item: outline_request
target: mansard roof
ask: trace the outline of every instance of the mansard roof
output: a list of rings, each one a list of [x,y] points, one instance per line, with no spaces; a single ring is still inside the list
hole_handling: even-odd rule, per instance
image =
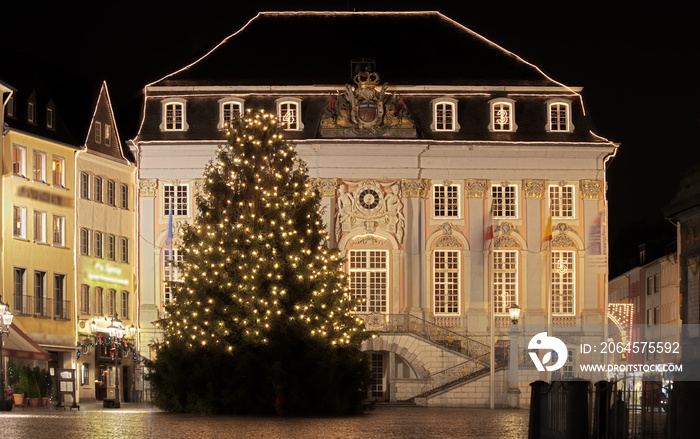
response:
[[[556,85],[533,65],[437,12],[261,12],[238,31],[227,38],[197,61],[151,84],[160,86],[189,85],[193,83],[213,85],[305,85],[344,84],[352,79],[350,59],[367,58],[376,60],[376,71],[393,85]]]

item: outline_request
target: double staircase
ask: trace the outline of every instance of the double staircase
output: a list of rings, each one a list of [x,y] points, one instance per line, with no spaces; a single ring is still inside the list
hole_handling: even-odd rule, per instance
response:
[[[489,374],[490,370],[491,351],[488,345],[415,316],[404,314],[391,314],[389,315],[370,315],[365,320],[367,330],[379,334],[410,334],[447,352],[453,354],[464,361],[445,369],[430,373],[420,393],[408,398],[404,402],[412,402],[419,398],[428,398],[432,395],[444,392]],[[496,348],[495,355],[495,366],[497,370],[507,366],[507,350]]]

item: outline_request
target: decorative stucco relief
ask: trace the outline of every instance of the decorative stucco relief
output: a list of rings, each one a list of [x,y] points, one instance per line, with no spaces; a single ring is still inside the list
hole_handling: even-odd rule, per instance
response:
[[[487,184],[486,180],[480,179],[466,179],[465,183],[467,198],[482,198],[486,195]]]
[[[601,189],[601,182],[597,180],[580,180],[580,188],[582,195],[585,200],[595,200],[599,198]]]
[[[405,198],[425,198],[427,193],[427,189],[428,185],[427,180],[423,179],[402,179],[402,193]]]
[[[153,197],[156,195],[157,187],[157,180],[153,179],[147,180],[139,180],[139,195],[143,197]]]
[[[523,189],[525,192],[525,198],[536,199],[540,199],[543,197],[544,189],[545,183],[544,185],[544,180],[523,180]]]
[[[405,230],[405,218],[403,212],[403,203],[400,196],[401,186],[398,182],[387,185],[379,183],[373,180],[366,180],[359,183],[352,193],[348,192],[348,185],[338,185],[337,207],[335,229],[336,240],[340,240],[343,233],[347,233],[354,229],[363,228],[366,233],[372,233],[379,229],[384,230],[394,235],[399,243],[403,242]],[[389,186],[389,192],[385,193],[385,187]]]
[[[317,190],[322,197],[334,197],[336,192],[337,179],[333,178],[326,179],[320,178],[310,179],[309,186],[310,190]]]

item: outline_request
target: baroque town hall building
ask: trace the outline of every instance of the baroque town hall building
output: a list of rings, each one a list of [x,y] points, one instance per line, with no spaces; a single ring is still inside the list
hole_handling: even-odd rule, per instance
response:
[[[378,336],[363,344],[373,359],[373,396],[380,400],[411,400],[427,405],[488,405],[488,355],[492,329],[497,340],[505,339],[510,321],[507,310],[515,303],[522,308],[521,323],[575,326],[604,323],[607,285],[605,167],[618,145],[595,134],[578,88],[561,85],[531,64],[437,12],[373,13],[263,12],[194,63],[146,86],[141,129],[129,145],[138,161],[139,267],[141,344],[145,347],[159,337],[154,323],[172,298],[167,282],[179,278],[170,261],[178,261],[178,228],[197,216],[195,200],[205,168],[225,139],[224,127],[231,118],[253,108],[277,113],[286,135],[308,167],[314,189],[320,191],[331,246],[340,248],[345,257],[353,294],[367,299],[359,311]],[[167,245],[171,209],[175,244]],[[504,385],[498,385],[497,404],[504,403]],[[526,399],[527,382],[520,384]]]

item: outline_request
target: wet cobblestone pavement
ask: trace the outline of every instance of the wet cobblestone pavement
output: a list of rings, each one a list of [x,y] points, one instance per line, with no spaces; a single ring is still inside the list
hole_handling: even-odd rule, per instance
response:
[[[451,409],[408,407],[380,407],[362,416],[338,418],[306,418],[222,416],[205,416],[170,414],[143,404],[123,404],[121,409],[104,409],[100,403],[82,403],[80,411],[49,408],[15,408],[9,412],[0,412],[0,431],[3,437],[22,438],[252,438],[260,439],[291,438],[346,439],[380,437],[384,439],[445,438],[523,439],[527,437],[528,410]]]

